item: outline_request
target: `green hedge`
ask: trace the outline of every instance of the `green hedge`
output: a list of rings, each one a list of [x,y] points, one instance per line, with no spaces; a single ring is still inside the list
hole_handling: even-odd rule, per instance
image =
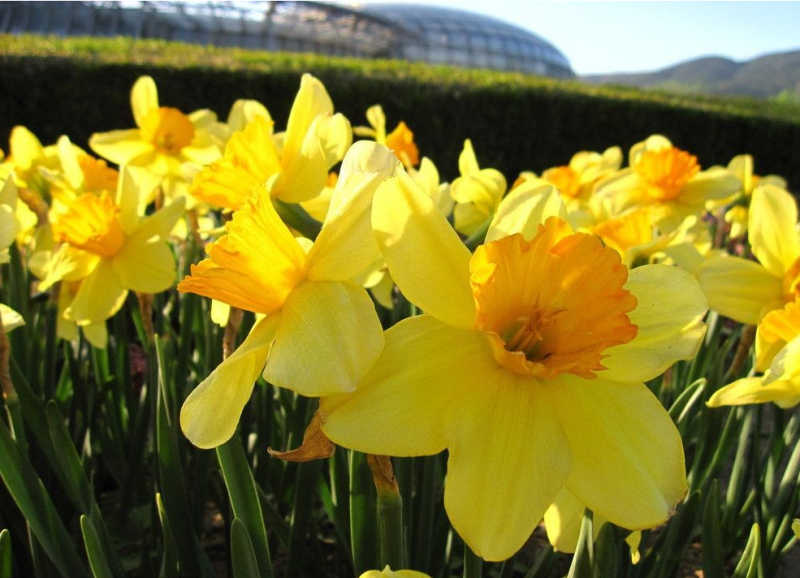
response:
[[[453,178],[457,170],[457,158],[465,138],[472,138],[481,165],[497,167],[512,181],[520,170],[539,170],[566,162],[577,150],[600,150],[615,144],[626,148],[653,133],[665,134],[677,145],[698,155],[702,165],[725,164],[734,156],[747,151],[754,155],[758,174],[777,173],[786,177],[794,190],[800,189],[800,117],[796,106],[754,100],[680,96],[618,88],[601,88],[522,75],[397,62],[280,54],[125,39],[70,39],[0,36],[0,138],[5,139],[14,125],[25,124],[46,143],[54,142],[60,134],[68,134],[76,144],[85,146],[90,133],[134,126],[129,103],[129,89],[141,74],[151,74],[158,85],[161,103],[188,111],[207,106],[224,117],[236,98],[255,98],[267,105],[281,129],[298,86],[300,73],[311,72],[325,83],[337,108],[355,124],[366,124],[364,112],[371,104],[382,103],[391,126],[403,118],[415,132],[420,149],[437,163],[444,178]]]

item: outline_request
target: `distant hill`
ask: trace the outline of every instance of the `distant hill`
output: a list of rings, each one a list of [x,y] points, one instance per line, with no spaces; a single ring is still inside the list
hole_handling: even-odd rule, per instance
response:
[[[656,89],[672,92],[749,96],[762,98],[777,97],[793,100],[800,100],[800,51],[764,55],[749,61],[739,62],[724,57],[705,57],[685,62],[653,72],[629,74],[588,75],[580,78],[584,81],[593,84],[614,84]]]

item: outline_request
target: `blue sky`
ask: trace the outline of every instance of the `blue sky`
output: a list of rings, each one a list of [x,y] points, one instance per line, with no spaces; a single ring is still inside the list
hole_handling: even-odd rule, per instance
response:
[[[524,2],[490,1],[480,2],[463,1],[457,2],[412,0],[413,3],[438,5],[487,14],[535,32],[558,47],[570,61],[574,70],[579,74],[654,70],[701,56],[716,55],[743,61],[766,53],[800,50],[800,2]]]

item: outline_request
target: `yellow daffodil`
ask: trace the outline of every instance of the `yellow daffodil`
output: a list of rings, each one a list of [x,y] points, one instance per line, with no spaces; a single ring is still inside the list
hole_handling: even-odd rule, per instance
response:
[[[592,235],[574,232],[565,220],[566,210],[552,185],[519,186],[500,204],[482,245],[472,256],[430,199],[402,172],[381,186],[375,196],[372,219],[375,234],[392,275],[404,295],[426,313],[402,321],[385,332],[386,345],[381,357],[352,393],[321,398],[322,430],[335,444],[378,455],[417,456],[449,451],[444,503],[453,526],[476,554],[488,560],[502,560],[516,553],[563,488],[608,521],[635,530],[663,523],[687,490],[682,442],[672,420],[643,382],[656,377],[677,360],[694,357],[705,331],[706,300],[692,275],[675,268],[652,264],[629,272],[616,253]]]
[[[708,402],[708,406],[739,405],[755,403],[774,402],[782,408],[792,407],[800,403],[800,296],[783,308],[769,312],[758,326],[756,341],[756,369],[764,374],[760,377],[749,377],[737,380],[715,392]]]
[[[25,321],[20,314],[5,304],[0,303],[0,316],[2,316],[2,327],[4,332],[7,333],[21,326],[25,325]]]
[[[591,151],[582,151],[575,154],[571,159],[569,164],[546,169],[541,175],[541,179],[551,183],[558,189],[567,207],[568,211],[572,211],[574,206],[580,206],[587,202],[598,182],[618,171],[622,163],[623,157],[621,149],[615,146],[607,149],[602,153]],[[525,172],[521,174],[515,186],[527,180],[538,178],[534,173]]]
[[[89,192],[98,194],[104,191],[114,193],[117,189],[119,177],[118,171],[108,166],[106,161],[94,157],[72,144],[68,136],[61,136],[57,143],[57,152],[60,166],[58,172],[44,171],[45,177],[54,185],[53,196],[70,199],[83,193]]]
[[[86,193],[63,205],[54,217],[52,228],[53,240],[62,243],[52,254],[47,264],[42,267],[43,277],[39,285],[40,290],[45,290],[58,281],[81,282],[64,313],[65,318],[81,327],[102,323],[113,315],[122,307],[129,290],[146,293],[155,293],[168,289],[175,281],[175,260],[166,239],[171,229],[184,212],[184,200],[179,199],[148,217],[141,218],[139,212],[138,186],[129,172],[124,170],[118,186],[116,201],[107,192],[97,195]],[[95,345],[105,347],[101,339]]]
[[[42,174],[42,169],[57,170],[59,163],[56,145],[43,146],[38,138],[24,126],[17,126],[12,129],[9,142],[10,146],[9,155],[0,166],[0,179],[5,180],[13,171],[15,175],[15,181],[20,188],[27,189],[41,195],[46,195],[48,191],[47,183]]]
[[[18,201],[18,190],[12,173],[5,181],[0,191],[0,264],[8,263],[10,259],[8,247],[13,243],[18,233],[20,228],[15,215],[16,206]]]
[[[695,156],[674,146],[666,137],[655,135],[631,148],[629,162],[630,168],[623,170],[599,184],[596,194],[609,200],[613,206],[613,213],[618,214],[635,207],[646,207],[650,210],[652,220],[665,232],[670,232],[679,227],[686,217],[702,215],[708,201],[730,197],[740,188],[740,182],[725,168],[717,167],[702,171]]]
[[[291,389],[304,396],[319,396],[350,391],[377,358],[383,346],[382,329],[367,292],[351,280],[380,255],[369,226],[369,212],[375,187],[395,172],[398,163],[390,151],[383,146],[364,141],[353,145],[345,158],[326,222],[312,247],[305,252],[306,243],[295,238],[279,218],[266,191],[257,190],[227,224],[227,234],[207,247],[209,258],[192,267],[191,274],[178,285],[179,290],[207,296],[266,317],[258,321],[244,342],[189,395],[181,411],[181,428],[192,443],[205,449],[226,442],[234,433],[241,413],[263,368],[264,378],[277,386]]]
[[[385,113],[380,105],[374,105],[368,109],[366,115],[371,127],[354,127],[353,131],[356,135],[370,138],[390,149],[407,169],[417,166],[419,162],[419,151],[414,139],[414,134],[409,128],[404,121],[400,121],[397,126],[392,132],[387,134]]]
[[[735,238],[743,237],[747,231],[748,213],[748,204],[753,192],[757,186],[770,184],[783,189],[787,189],[787,183],[782,177],[775,175],[767,175],[762,177],[754,174],[754,162],[751,155],[738,155],[729,162],[727,169],[740,181],[740,190],[734,195],[726,199],[719,200],[714,206],[720,206],[730,204],[738,199],[745,204],[737,204],[729,208],[725,213],[725,221],[731,225],[730,237]]]
[[[410,570],[402,570],[392,571],[388,565],[381,571],[371,570],[364,573],[358,578],[431,578],[430,576],[421,572]]]
[[[226,140],[235,133],[242,130],[257,117],[262,117],[270,123],[272,120],[271,115],[265,106],[256,100],[244,99],[238,99],[232,106],[227,119],[226,125],[228,133]]]
[[[480,169],[471,141],[467,139],[459,159],[459,165],[460,177],[454,180],[451,186],[451,195],[456,204],[454,210],[454,221],[456,230],[465,235],[471,235],[477,232],[495,213],[506,190],[507,183],[505,177],[498,171],[494,169]]]
[[[585,506],[573,496],[574,495],[564,487],[558,495],[555,501],[547,510],[544,515],[544,521],[549,540],[555,551],[574,553],[578,543]],[[641,541],[641,531],[633,531],[624,539],[630,548],[632,564],[638,563],[640,556],[638,549]],[[593,514],[593,539],[596,540],[602,527],[607,522],[598,514]]]
[[[223,157],[201,172],[192,183],[191,192],[197,199],[234,211],[244,204],[255,186],[265,186],[271,197],[286,202],[297,203],[317,197],[326,185],[329,169],[343,158],[352,141],[352,131],[348,120],[341,114],[333,114],[333,104],[322,83],[311,75],[305,74],[290,113],[286,131],[281,135],[273,135],[273,122],[267,117],[257,114],[243,130],[234,134],[226,145]]]
[[[751,249],[758,262],[730,256],[715,256],[706,260],[697,270],[697,277],[708,297],[711,308],[726,316],[743,323],[757,324],[766,313],[794,300],[796,295],[800,294],[800,240],[796,229],[798,212],[796,204],[791,194],[773,185],[758,186],[753,193],[749,215],[748,236]]]
[[[137,128],[93,134],[88,144],[98,155],[117,164],[142,167],[161,177],[165,193],[170,198],[183,194],[187,184],[182,177],[181,164],[185,162],[193,162],[206,166],[221,157],[221,143],[216,135],[220,126],[214,113],[205,109],[186,114],[175,108],[160,106],[156,84],[150,76],[143,76],[138,79],[131,90],[131,104],[134,118]]]

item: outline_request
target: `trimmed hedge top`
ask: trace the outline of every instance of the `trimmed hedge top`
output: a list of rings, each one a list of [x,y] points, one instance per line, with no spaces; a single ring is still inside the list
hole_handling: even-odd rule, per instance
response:
[[[63,133],[83,147],[92,132],[134,127],[129,102],[130,87],[141,74],[150,74],[157,82],[161,103],[188,111],[208,107],[224,117],[236,98],[255,98],[268,106],[280,131],[284,125],[302,73],[309,71],[324,82],[337,108],[355,124],[366,124],[364,113],[371,104],[383,104],[390,127],[404,119],[415,132],[421,153],[432,158],[446,179],[457,173],[457,158],[465,138],[472,138],[481,166],[492,166],[504,172],[511,182],[522,169],[538,171],[567,162],[577,150],[600,150],[615,144],[626,148],[653,133],[664,133],[678,146],[698,155],[702,165],[726,164],[731,157],[746,152],[754,154],[758,174],[777,173],[786,177],[793,188],[800,188],[800,116],[795,106],[743,98],[691,97],[623,88],[599,87],[520,74],[382,60],[365,60],[199,46],[153,40],[0,36],[0,136],[4,141],[14,125],[24,124],[48,145]]]

